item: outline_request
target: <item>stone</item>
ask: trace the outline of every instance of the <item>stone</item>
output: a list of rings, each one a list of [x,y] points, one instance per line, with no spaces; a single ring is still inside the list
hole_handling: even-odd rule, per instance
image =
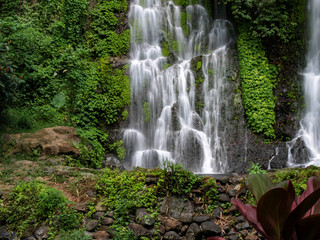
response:
[[[210,216],[206,215],[199,215],[201,216],[197,216],[193,218],[193,221],[199,223],[206,222],[204,221],[209,221],[210,220]]]
[[[239,216],[238,218],[237,216],[237,221],[240,222],[245,222],[246,220],[243,216]]]
[[[87,231],[89,231],[90,232],[94,230],[98,225],[98,220],[88,220],[85,225],[86,232]]]
[[[218,197],[219,201],[224,202],[230,202],[230,197],[226,194],[224,193],[222,193],[218,195]]]
[[[31,237],[26,238],[26,240],[38,240],[33,236],[29,236]]]
[[[114,221],[115,220],[109,217],[104,217],[101,222],[102,225],[112,225]]]
[[[202,223],[201,222],[200,229],[201,227],[201,232],[207,234],[209,234],[214,233],[219,235],[221,232],[221,228],[213,222],[211,221],[207,221]]]
[[[193,218],[193,214],[191,213],[181,213],[179,220],[183,223],[191,223]]]
[[[83,212],[83,213],[87,211],[86,205],[83,203],[77,203],[74,205],[74,209],[78,211],[79,212]]]
[[[69,170],[61,169],[56,169],[56,175],[60,176],[64,176],[69,177],[70,173]]]
[[[50,175],[51,174],[55,171],[54,170],[52,167],[44,167],[43,170],[45,173]]]
[[[6,228],[3,226],[1,227],[0,228],[0,239],[7,240],[7,239],[9,240],[10,238],[10,234],[11,236],[10,232],[8,232]]]
[[[29,154],[33,152],[33,150],[41,149],[41,156],[55,156],[61,154],[76,155],[77,157],[80,153],[78,149],[73,146],[75,144],[79,144],[81,140],[79,136],[76,133],[77,130],[74,128],[66,126],[57,126],[55,127],[45,128],[34,133],[11,134],[9,137],[11,141],[12,140],[16,141],[16,147],[10,153],[24,153]]]
[[[240,238],[236,235],[230,235],[229,238],[229,240],[236,240]]]
[[[158,182],[158,178],[154,177],[147,177],[145,181],[147,185],[156,184]]]
[[[146,208],[138,208],[136,211],[135,218],[136,222],[143,225],[144,226],[150,227],[154,225],[155,224],[155,220],[148,212]]]
[[[29,160],[21,160],[16,162],[15,161],[15,165],[23,167],[24,166],[30,166],[34,164],[34,162]]]
[[[114,211],[111,211],[107,212],[106,216],[113,218],[114,216]]]
[[[216,181],[221,183],[224,184],[228,183],[229,181],[230,176],[225,174],[220,174],[218,175],[218,174],[214,176],[214,177]]]
[[[101,201],[99,201],[96,205],[95,207],[96,211],[101,212],[106,212],[107,209],[105,205],[104,207]]]
[[[220,217],[222,213],[222,210],[220,208],[216,208],[214,209],[212,214],[214,218]]]
[[[36,230],[35,233],[35,237],[38,239],[48,238],[49,236],[49,227],[47,226],[42,226]]]
[[[107,240],[110,235],[110,234],[105,231],[98,231],[93,234],[93,238],[99,240]]]
[[[178,220],[174,218],[166,217],[160,217],[160,221],[163,226],[165,227],[166,231],[176,230],[180,230],[182,227],[182,223]]]
[[[167,231],[163,237],[163,240],[179,240],[182,238],[174,231],[169,231],[168,233]]]
[[[139,224],[134,223],[130,223],[128,227],[130,231],[131,230],[136,234],[134,235],[140,236],[144,236],[146,237],[151,235],[151,231],[150,231],[143,226]]]
[[[160,214],[167,214],[171,217],[179,219],[182,212],[183,213],[193,213],[194,211],[193,206],[190,200],[181,197],[177,197],[173,196],[171,197],[165,197],[163,201],[161,202],[160,207]]]
[[[94,189],[90,189],[87,191],[87,195],[90,197],[94,197],[95,195],[95,190]]]
[[[181,234],[184,235],[188,229],[189,226],[188,225],[184,225],[181,229]]]
[[[248,222],[245,222],[244,224],[243,222],[242,229],[247,229],[251,228],[250,224]]]
[[[105,212],[95,212],[92,217],[94,219],[99,220],[101,218],[105,215]]]
[[[228,188],[227,191],[227,195],[228,193],[229,197],[235,197],[236,195],[236,190],[235,190],[232,188]]]
[[[53,159],[50,158],[46,160],[46,163],[50,165],[55,166],[59,164]],[[40,161],[40,158],[39,159]]]
[[[115,156],[111,154],[108,154],[102,162],[102,168],[108,167],[109,168],[118,168],[123,169],[123,167],[119,159]]]
[[[192,223],[189,227],[187,231],[187,232],[186,236],[187,240],[195,240],[198,235],[200,234],[201,230],[200,226],[197,224],[196,223]]]

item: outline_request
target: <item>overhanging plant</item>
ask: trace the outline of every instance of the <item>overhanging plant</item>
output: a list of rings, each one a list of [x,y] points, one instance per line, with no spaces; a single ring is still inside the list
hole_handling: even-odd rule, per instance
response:
[[[246,184],[257,200],[257,207],[243,203],[238,199],[231,199],[231,203],[235,205],[248,222],[263,236],[267,239],[272,240],[294,240],[298,239],[309,240],[320,239],[320,200],[320,177],[311,177],[307,182],[307,189],[303,192],[301,196],[297,196],[290,180],[274,186],[271,180],[266,174],[253,174],[248,176]]]

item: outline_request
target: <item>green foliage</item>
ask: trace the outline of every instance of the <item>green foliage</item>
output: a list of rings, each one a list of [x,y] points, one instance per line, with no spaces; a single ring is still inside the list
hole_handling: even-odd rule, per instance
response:
[[[162,166],[163,170],[163,175],[159,181],[158,182],[158,186],[160,190],[161,191],[166,194],[181,195],[186,195],[190,194],[191,190],[196,187],[200,185],[200,178],[195,175],[191,172],[185,169],[184,169],[182,165],[173,163],[169,161],[164,161]]]
[[[196,65],[196,67],[197,71],[201,70],[202,62],[200,61],[198,61]]]
[[[123,23],[121,22],[125,20],[128,3],[124,0],[112,0],[108,1],[98,1],[98,4],[94,8],[89,14],[90,20],[91,18],[90,31],[86,35],[87,43],[92,52],[97,56],[105,58],[108,56],[116,56],[128,53],[130,42],[130,30],[125,29],[120,32],[118,32],[117,28]],[[120,17],[117,17],[116,14],[120,14]],[[117,34],[115,31],[117,30]]]
[[[204,192],[203,191],[202,203],[204,204],[205,208],[205,213],[211,214],[212,213],[214,209],[218,207],[218,196],[217,185],[216,181],[212,178],[205,179],[201,186],[201,190],[202,188]]]
[[[64,93],[62,92],[61,92],[56,95],[54,97],[52,101],[52,105],[57,108],[61,108],[65,103],[66,101],[66,97]]]
[[[58,236],[57,240],[90,240],[93,238],[91,237],[86,235],[84,231],[82,230],[74,230],[72,231],[67,231],[63,232]]]
[[[116,231],[115,231],[113,239],[116,240],[138,240],[138,238],[133,231],[131,231],[125,228],[121,228],[120,230]]]
[[[119,159],[124,159],[126,154],[126,151],[124,147],[123,146],[123,142],[124,141],[120,140],[115,142],[114,143],[109,145],[109,149],[112,151],[115,150]]]
[[[147,172],[142,170],[137,169],[133,171],[128,172],[128,171],[121,172],[118,170],[111,170],[106,168],[102,177],[98,181],[96,187],[97,192],[97,196],[102,199],[102,203],[106,206],[109,211],[113,210],[115,213],[115,226],[113,227],[125,226],[128,224],[130,219],[129,214],[134,212],[136,208],[144,207],[148,208],[152,211],[155,205],[156,194],[155,193],[155,189],[146,185],[145,182]]]
[[[78,129],[78,133],[81,139],[81,143],[77,146],[80,151],[80,155],[76,162],[79,162],[80,166],[90,167],[97,168],[101,168],[102,161],[104,158],[105,154],[105,150],[104,146],[107,142],[108,136],[105,132],[96,128],[92,127],[93,128],[83,129]]]
[[[146,123],[149,123],[151,116],[151,110],[149,102],[148,103],[147,101],[143,103],[143,110],[144,118]]]
[[[21,234],[29,227],[36,226],[44,221],[48,221],[57,214],[66,211],[69,202],[62,192],[56,189],[44,185],[38,181],[33,181],[29,182],[22,182],[16,185],[11,193],[5,201],[5,205],[1,206],[0,215],[0,219],[3,219],[10,229],[14,230]]]
[[[258,163],[254,164],[256,163],[251,162],[251,165],[249,169],[248,168],[248,173],[251,174],[266,174],[267,172],[267,171],[262,169],[260,164]]]
[[[305,1],[297,0],[272,0],[268,1],[254,0],[225,0],[231,4],[232,12],[237,22],[241,25],[249,23],[250,25],[249,30],[253,35],[254,37],[265,38],[267,37],[272,38],[276,38],[281,40],[287,42],[295,37],[297,26],[305,21]]]
[[[180,23],[182,28],[185,35],[186,36],[188,36],[190,31],[188,24],[187,26],[188,15],[185,11],[181,11],[180,19]]]
[[[248,122],[254,132],[263,134],[267,139],[274,139],[275,135],[273,127],[275,123],[275,114],[274,110],[275,106],[275,98],[273,95],[273,89],[276,82],[278,73],[276,67],[270,64],[265,56],[264,50],[259,39],[252,36],[245,29],[241,29],[237,42],[238,47],[242,88],[242,96]]]
[[[168,57],[169,55],[169,47],[167,42],[163,42],[162,50],[162,54],[164,57]]]
[[[319,176],[320,174],[320,170],[318,167],[312,166],[307,168],[301,169],[289,169],[277,170],[274,175],[273,178],[273,182],[277,183],[280,182],[287,180],[291,180],[292,183],[297,194],[300,195],[305,190],[307,186],[306,183],[309,178],[313,176]]]

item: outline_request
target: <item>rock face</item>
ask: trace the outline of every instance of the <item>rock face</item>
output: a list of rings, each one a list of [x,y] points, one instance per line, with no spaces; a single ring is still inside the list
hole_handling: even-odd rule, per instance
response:
[[[36,150],[40,150],[42,156],[55,156],[61,154],[78,155],[80,154],[79,150],[72,146],[76,144],[80,143],[80,137],[76,133],[76,129],[71,127],[63,126],[57,126],[55,127],[45,128],[37,132],[33,133],[14,134],[5,136],[5,140],[9,142],[15,141],[16,147],[10,153],[24,153],[29,154]]]

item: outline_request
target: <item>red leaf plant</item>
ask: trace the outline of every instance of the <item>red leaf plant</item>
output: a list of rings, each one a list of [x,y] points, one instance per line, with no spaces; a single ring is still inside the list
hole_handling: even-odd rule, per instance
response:
[[[240,212],[253,227],[265,238],[271,240],[313,240],[320,239],[320,177],[311,177],[307,182],[307,188],[301,196],[297,196],[290,180],[273,186],[271,179],[265,174],[250,174],[247,179],[247,183],[248,187],[254,195],[257,201],[257,207],[243,203],[238,199],[231,198],[231,203],[235,205]],[[219,240],[217,237],[210,240]]]

